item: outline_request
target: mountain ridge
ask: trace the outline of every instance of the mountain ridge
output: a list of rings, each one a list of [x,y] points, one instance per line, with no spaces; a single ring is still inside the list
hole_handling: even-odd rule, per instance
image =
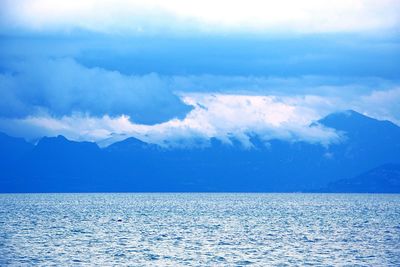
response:
[[[346,138],[343,142],[325,147],[321,145],[302,142],[289,142],[278,140],[263,141],[253,135],[254,148],[245,149],[237,143],[233,145],[225,144],[217,139],[209,139],[209,146],[180,148],[166,148],[131,137],[101,149],[96,143],[71,141],[62,136],[42,138],[35,146],[28,144],[11,161],[5,153],[1,154],[3,167],[0,176],[0,192],[150,192],[154,191],[169,192],[184,191],[205,192],[282,192],[317,191],[339,180],[354,177],[386,163],[400,163],[400,127],[367,117],[355,112],[349,113],[338,113],[329,115],[317,122],[328,127],[333,125],[346,134]],[[0,134],[0,147],[3,148],[14,142],[21,143],[20,139],[7,138]]]

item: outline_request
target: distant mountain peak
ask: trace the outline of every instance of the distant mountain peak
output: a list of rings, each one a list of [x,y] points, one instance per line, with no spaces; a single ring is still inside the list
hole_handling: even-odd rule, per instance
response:
[[[65,137],[62,135],[58,135],[54,137],[50,136],[46,136],[42,137],[39,141],[39,143],[42,142],[55,142],[53,141],[62,142],[67,142],[71,141],[69,140]]]
[[[344,192],[381,193],[398,193],[400,190],[400,164],[388,163],[372,169],[357,176],[353,178],[347,179],[343,179],[330,183],[325,191],[332,192]]]
[[[147,143],[137,138],[133,137],[129,137],[123,140],[118,142],[116,142],[114,143],[105,148],[105,150],[110,151],[128,151],[137,148],[148,148],[158,146],[153,144]]]
[[[147,143],[137,138],[133,137],[129,137],[124,140],[120,142],[123,143],[133,145],[146,145]]]
[[[375,120],[371,118],[353,110],[342,110],[344,111],[340,111],[332,113],[318,121],[322,123],[332,120],[340,120],[359,119],[370,119]]]
[[[63,135],[59,135],[55,137],[45,137],[41,138],[36,146],[37,149],[41,149],[46,148],[44,149],[63,148],[69,148],[67,149],[74,147],[78,148],[79,147],[84,147],[93,150],[98,150],[99,148],[97,144],[93,142],[89,142],[85,141],[81,142],[77,141],[73,141],[68,139],[64,136]]]
[[[380,120],[369,117],[353,110],[346,110],[344,111],[336,112],[328,115],[317,122],[328,127],[333,128],[340,131],[353,131],[357,128],[357,131],[367,131],[372,128],[376,128],[374,127],[378,125],[381,131],[383,129],[381,127],[394,129],[397,128],[400,130],[400,127],[389,121],[385,120]]]

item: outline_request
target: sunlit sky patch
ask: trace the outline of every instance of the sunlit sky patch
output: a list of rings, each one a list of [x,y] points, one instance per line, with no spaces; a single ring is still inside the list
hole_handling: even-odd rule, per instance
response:
[[[383,30],[396,30],[400,16],[398,12],[400,4],[397,0],[339,0],[331,1],[309,0],[294,1],[288,0],[275,1],[271,0],[228,1],[224,0],[216,1],[207,0],[203,1],[188,1],[176,0],[168,1],[150,0],[146,1],[130,0],[92,0],[76,1],[54,0],[5,0],[3,4],[3,13],[6,17],[4,24],[10,27],[14,26],[34,30],[68,30],[76,28],[109,33],[128,32],[156,31],[165,29],[176,31],[194,29],[207,32],[222,31],[243,31],[298,32],[302,33],[325,32],[349,32]]]

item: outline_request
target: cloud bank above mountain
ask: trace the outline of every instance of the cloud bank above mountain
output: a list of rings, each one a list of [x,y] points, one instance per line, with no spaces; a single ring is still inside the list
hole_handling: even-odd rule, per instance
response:
[[[194,108],[182,119],[174,119],[154,125],[138,124],[131,121],[129,116],[124,115],[113,117],[107,115],[100,117],[93,117],[77,113],[70,116],[65,116],[58,118],[46,115],[38,116],[31,116],[21,119],[0,120],[0,127],[8,126],[7,131],[12,132],[16,135],[28,133],[33,137],[37,136],[62,134],[71,139],[96,141],[107,144],[132,136],[147,142],[166,146],[195,145],[197,141],[204,145],[211,138],[217,138],[224,142],[229,144],[232,138],[239,140],[246,147],[252,147],[250,137],[257,136],[266,141],[274,139],[279,139],[293,142],[302,141],[327,145],[339,141],[341,135],[332,130],[319,125],[310,126],[311,123],[319,118],[320,114],[311,108],[310,103],[323,102],[323,99],[316,97],[301,98],[297,99],[268,96],[235,95],[219,94],[188,94],[182,96],[182,101]]]
[[[243,146],[248,148],[252,147],[251,138],[255,136],[267,142],[274,139],[285,140],[289,142],[300,142],[317,143],[325,146],[343,141],[344,134],[314,123],[329,113],[349,108],[349,104],[336,98],[311,95],[299,96],[276,96],[242,95],[211,93],[187,93],[181,95],[182,101],[187,105],[191,106],[192,110],[182,119],[177,118],[153,125],[134,123],[127,114],[113,117],[108,115],[100,116],[90,116],[86,114],[76,113],[67,116],[55,117],[47,114],[35,115],[17,119],[0,119],[0,131],[4,131],[16,136],[21,136],[33,140],[43,136],[55,136],[61,134],[72,140],[82,140],[98,142],[102,146],[106,146],[112,143],[130,137],[135,137],[143,141],[168,147],[183,146],[206,146],[211,138],[216,138],[229,145],[233,139],[240,141]],[[366,114],[379,114],[385,118],[386,114],[381,112],[379,106],[370,108],[370,101],[381,101],[387,97],[382,96],[381,92],[374,92],[350,104],[350,108],[355,108]],[[398,103],[400,99],[400,88],[391,90],[390,96],[396,93],[397,99],[390,98],[391,103]]]

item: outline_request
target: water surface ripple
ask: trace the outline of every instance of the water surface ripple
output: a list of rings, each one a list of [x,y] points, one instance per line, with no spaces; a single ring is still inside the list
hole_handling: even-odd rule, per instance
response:
[[[213,266],[294,266],[298,265],[333,266],[400,266],[400,195],[314,194],[172,194],[0,194],[0,266],[29,266],[33,265],[58,266]]]

